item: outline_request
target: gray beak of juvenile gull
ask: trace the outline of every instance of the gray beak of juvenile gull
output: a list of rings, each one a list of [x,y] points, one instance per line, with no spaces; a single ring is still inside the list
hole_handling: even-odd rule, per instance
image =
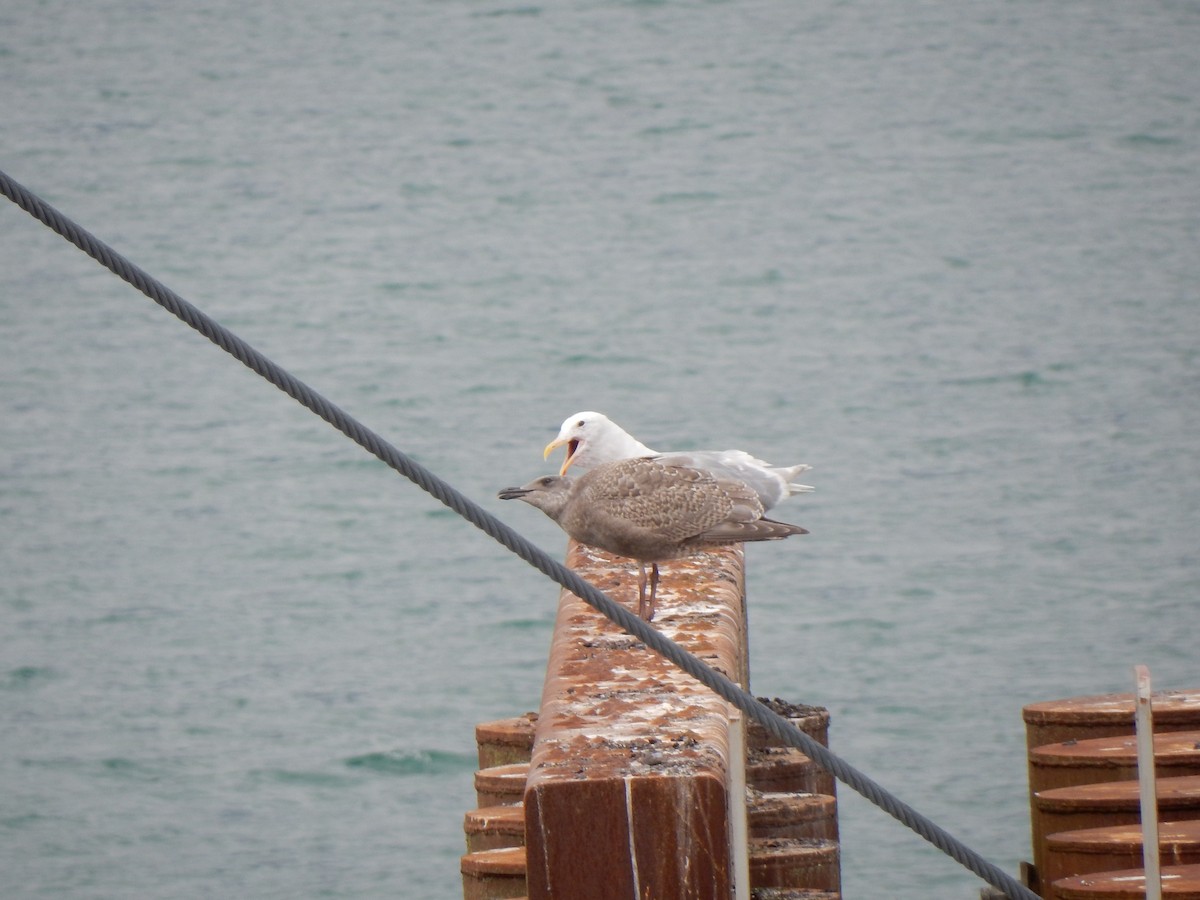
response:
[[[504,500],[519,499],[530,492],[528,489],[520,487],[509,487],[501,490],[498,494],[498,498]]]

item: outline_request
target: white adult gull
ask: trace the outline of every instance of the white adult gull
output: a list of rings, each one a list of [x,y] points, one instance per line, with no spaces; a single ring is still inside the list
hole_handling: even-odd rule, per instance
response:
[[[719,479],[733,479],[745,483],[755,491],[764,509],[769,509],[793,494],[810,492],[814,488],[796,481],[801,474],[811,469],[810,465],[800,464],[788,467],[776,467],[741,450],[696,450],[664,452],[650,449],[600,412],[584,411],[569,417],[564,421],[558,435],[544,450],[544,459],[557,448],[565,445],[568,450],[559,474],[563,476],[572,465],[580,472],[605,463],[628,458],[651,458],[661,462],[707,471]]]
[[[657,562],[683,557],[701,550],[746,541],[776,540],[809,532],[803,527],[763,518],[763,507],[754,491],[741,481],[719,480],[708,472],[644,459],[625,459],[599,465],[576,479],[553,475],[540,477],[521,487],[507,488],[498,493],[500,499],[519,499],[542,510],[575,540],[639,562],[639,615],[648,622],[653,616],[659,574]],[[646,563],[651,565],[648,598]]]

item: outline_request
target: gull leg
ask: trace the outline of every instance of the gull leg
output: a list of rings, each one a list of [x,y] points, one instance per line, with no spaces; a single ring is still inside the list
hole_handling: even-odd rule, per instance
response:
[[[646,621],[652,621],[655,611],[656,592],[659,581],[659,570],[656,561],[651,564],[650,588],[651,586],[648,608],[648,613],[644,617]]]
[[[638,560],[639,574],[639,589],[638,616],[644,619],[646,618],[646,593],[647,577],[644,563]]]

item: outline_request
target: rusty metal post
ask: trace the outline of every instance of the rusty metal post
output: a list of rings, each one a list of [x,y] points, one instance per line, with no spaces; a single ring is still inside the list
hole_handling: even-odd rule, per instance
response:
[[[735,868],[730,849],[730,803],[744,803],[744,797],[731,797],[730,707],[721,699],[564,591],[561,596],[525,795],[528,888],[530,900],[685,900],[730,900]],[[742,549],[736,546],[663,565],[655,627],[734,679],[746,677]],[[567,564],[620,601],[636,606],[636,570],[630,563],[571,542]]]

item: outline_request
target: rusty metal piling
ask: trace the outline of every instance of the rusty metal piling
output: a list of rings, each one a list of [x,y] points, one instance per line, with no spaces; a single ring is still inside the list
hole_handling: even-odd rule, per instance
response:
[[[832,779],[798,751],[771,746],[768,735],[751,727],[748,741],[734,708],[569,593],[562,591],[539,714],[477,727],[481,769],[476,780],[481,808],[467,814],[468,854],[461,859],[465,900],[529,896],[538,900],[726,900],[756,897],[835,897],[841,883]],[[748,683],[743,549],[737,545],[663,565],[655,628],[745,687]],[[621,602],[636,608],[636,568],[629,562],[571,541],[566,564]],[[777,710],[824,744],[829,718],[822,709],[784,705]],[[525,775],[521,796],[502,787]],[[733,828],[739,815],[750,828]]]

